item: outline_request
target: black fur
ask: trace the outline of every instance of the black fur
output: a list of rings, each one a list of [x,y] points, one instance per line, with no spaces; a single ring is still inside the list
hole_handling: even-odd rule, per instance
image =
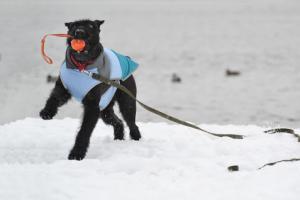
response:
[[[72,38],[67,38],[67,43],[70,47],[71,41],[73,38],[77,39],[82,39],[85,41],[86,45],[84,51],[79,53],[71,49],[71,53],[74,58],[78,61],[84,62],[93,60],[99,56],[103,51],[103,47],[101,43],[99,42],[100,40],[100,25],[104,23],[104,21],[97,20],[93,21],[89,20],[80,20],[78,21],[66,23],[65,24],[68,28],[68,34],[74,37]]]
[[[130,137],[134,140],[140,140],[141,135],[135,121],[136,113],[136,102],[120,90],[117,91],[113,99],[106,109],[100,112],[99,103],[101,96],[105,90],[102,85],[99,84],[92,89],[85,97],[82,102],[84,110],[82,122],[80,129],[76,137],[75,143],[68,157],[71,160],[81,160],[85,157],[89,144],[90,139],[92,132],[96,125],[100,116],[105,123],[114,127],[114,139],[123,140],[124,138],[124,126],[121,120],[114,114],[113,106],[116,101],[119,105],[120,111],[124,119],[130,130]],[[99,34],[100,32],[100,25],[104,23],[104,21],[94,20],[96,21],[86,20],[74,21],[76,22],[65,23],[69,30],[68,33],[75,38],[84,39],[87,44],[83,52],[79,52],[73,51],[71,52],[75,59],[80,62],[84,62],[93,60],[99,56],[103,52],[103,48],[100,42]],[[60,77],[56,82],[55,86],[48,99],[44,108],[40,112],[40,117],[46,120],[52,119],[56,115],[58,108],[67,102],[71,97],[70,93],[65,89],[60,79]],[[128,77],[125,81],[121,81],[121,84],[130,90],[136,96],[136,85],[133,76]],[[70,45],[70,39],[68,39],[66,44]]]

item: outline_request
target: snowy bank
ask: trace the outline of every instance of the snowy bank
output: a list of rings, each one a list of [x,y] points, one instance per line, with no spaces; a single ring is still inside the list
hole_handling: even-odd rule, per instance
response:
[[[296,157],[300,157],[300,144],[293,136],[286,134],[267,135],[262,132],[265,128],[254,126],[236,126],[200,125],[206,129],[217,132],[234,133],[248,135],[244,140],[235,140],[227,138],[216,138],[185,127],[160,123],[138,123],[144,139],[139,142],[128,140],[128,132],[126,141],[113,141],[112,128],[99,122],[92,137],[89,151],[85,160],[81,161],[70,161],[66,160],[69,150],[73,144],[75,135],[79,125],[79,120],[71,119],[44,121],[37,119],[27,118],[27,119],[0,126],[0,199],[6,200],[19,199],[53,199],[58,200],[73,199],[110,199],[137,200],[200,199],[229,199],[270,200],[283,199],[288,200],[299,199],[300,189],[300,162],[284,163],[258,170],[256,169],[267,162]],[[227,167],[237,163],[240,167],[240,172],[228,172]]]

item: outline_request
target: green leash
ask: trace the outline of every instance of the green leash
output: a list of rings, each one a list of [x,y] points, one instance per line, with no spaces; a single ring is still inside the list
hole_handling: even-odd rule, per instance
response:
[[[235,139],[243,139],[244,137],[243,135],[229,134],[218,134],[210,132],[199,127],[193,124],[179,119],[162,112],[147,105],[138,100],[127,88],[116,82],[112,80],[110,80],[98,74],[90,72],[86,70],[81,71],[86,74],[96,80],[98,80],[108,85],[110,85],[117,88],[128,95],[133,99],[140,105],[145,109],[157,115],[170,121],[172,121],[178,124],[180,124],[188,127],[193,128],[211,135],[218,137],[229,137]]]
[[[204,132],[213,136],[220,137],[229,137],[233,139],[242,139],[246,136],[242,135],[230,134],[218,134],[210,132],[199,127],[193,124],[179,119],[164,113],[145,104],[138,100],[127,88],[112,80],[110,80],[98,74],[97,74],[84,70],[83,73],[84,73],[96,80],[98,80],[108,85],[110,85],[119,89],[128,95],[138,103],[145,109],[161,117],[179,124]],[[300,136],[296,134],[295,133],[293,129],[283,128],[279,128],[275,129],[270,129],[263,132],[271,134],[283,132],[291,134],[298,138],[298,142],[300,142]],[[278,163],[285,162],[300,161],[300,158],[294,158],[292,159],[282,160],[270,163],[268,163],[257,169],[259,169],[259,170],[267,166],[271,166],[276,164]],[[237,171],[239,170],[237,165],[235,166],[231,166],[227,169],[230,171]]]

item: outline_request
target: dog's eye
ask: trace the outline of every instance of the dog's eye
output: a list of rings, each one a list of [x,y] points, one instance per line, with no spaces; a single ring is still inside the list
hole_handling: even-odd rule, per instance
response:
[[[95,27],[91,24],[89,24],[89,28],[93,29]]]

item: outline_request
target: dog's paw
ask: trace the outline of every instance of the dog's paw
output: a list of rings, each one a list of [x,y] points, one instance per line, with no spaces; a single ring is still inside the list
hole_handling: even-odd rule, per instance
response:
[[[124,140],[124,128],[122,124],[119,126],[114,127],[114,140]]]
[[[131,130],[130,131],[130,135],[131,139],[135,140],[139,140],[141,137],[140,131],[139,130],[137,126],[136,128],[135,128]]]
[[[55,115],[57,111],[56,110],[52,110],[44,108],[44,109],[41,110],[39,114],[41,118],[45,120],[49,120],[53,118]]]
[[[68,157],[69,160],[79,160],[77,161],[84,159],[84,158],[86,154],[86,149],[82,148],[76,148],[74,147],[71,151]]]

